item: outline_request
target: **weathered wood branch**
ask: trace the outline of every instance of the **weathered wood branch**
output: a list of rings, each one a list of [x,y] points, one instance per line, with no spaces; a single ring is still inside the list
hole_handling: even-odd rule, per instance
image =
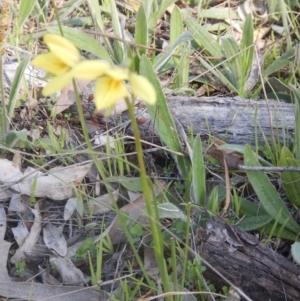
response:
[[[173,96],[168,98],[168,104],[171,112],[182,124],[186,131],[192,126],[195,134],[199,133],[204,140],[210,135],[224,140],[229,143],[236,144],[255,144],[255,134],[257,131],[257,139],[260,145],[264,143],[264,139],[271,141],[272,134],[282,142],[292,143],[294,139],[294,105],[273,100],[267,103],[264,99],[258,101],[246,99],[244,100],[239,97],[204,97],[200,98],[194,97],[181,97]],[[140,116],[148,121],[151,118],[145,113]]]
[[[257,139],[260,145],[264,143],[265,138],[270,142],[273,135],[282,142],[292,143],[294,139],[294,105],[272,100],[268,102],[261,100],[256,101],[247,99],[244,100],[239,97],[186,97],[172,96],[168,98],[168,105],[173,116],[175,116],[184,127],[186,131],[192,126],[195,134],[199,133],[204,140],[210,135],[224,140],[229,143],[238,144],[244,144],[249,143],[255,145],[255,134],[257,131]],[[32,67],[28,66],[25,71],[26,80],[29,86],[41,87],[45,85],[47,81],[40,79],[45,75],[42,71]],[[8,90],[14,77],[18,63],[17,61],[9,61],[4,64],[5,85]],[[139,117],[146,119],[145,130],[151,122],[149,114],[145,113]],[[86,95],[94,94],[91,86],[83,93]],[[158,112],[157,119],[163,121]]]
[[[220,219],[213,218],[207,224],[206,229],[198,229],[197,237],[198,241],[198,251],[202,258],[204,259],[235,285],[243,290],[252,300],[259,301],[271,300],[276,301],[288,300],[293,301],[300,300],[300,268],[275,251],[263,244],[259,242],[257,238],[239,229],[228,225]],[[228,284],[219,276],[213,271],[208,268],[204,273],[205,278],[209,280],[219,288]]]

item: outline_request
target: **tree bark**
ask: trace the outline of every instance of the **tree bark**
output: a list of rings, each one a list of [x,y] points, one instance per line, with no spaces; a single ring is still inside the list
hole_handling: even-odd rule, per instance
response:
[[[206,139],[210,136],[216,137],[232,144],[247,144],[255,145],[256,138],[260,146],[264,143],[266,138],[270,143],[273,135],[277,141],[288,144],[293,142],[295,124],[294,123],[295,119],[294,114],[294,105],[273,100],[268,101],[262,100],[257,101],[246,99],[244,100],[239,97],[204,97],[200,98],[194,97],[184,97],[172,96],[167,99],[170,112],[174,116],[180,121],[186,131],[192,126],[194,134],[200,133],[202,139]],[[137,117],[149,121],[150,117],[146,112]],[[145,122],[144,128],[149,127],[149,123]],[[156,116],[159,118],[159,111]]]
[[[237,228],[230,226],[221,220],[213,217],[207,224],[206,229],[199,229],[196,238],[198,242],[197,247],[200,255],[204,259],[236,286],[242,289],[252,300],[259,301],[267,301],[265,300],[277,301],[288,300],[292,301],[300,300],[300,268],[284,257],[258,241],[256,237]],[[228,283],[208,267],[203,276],[220,289],[224,285],[228,286]]]

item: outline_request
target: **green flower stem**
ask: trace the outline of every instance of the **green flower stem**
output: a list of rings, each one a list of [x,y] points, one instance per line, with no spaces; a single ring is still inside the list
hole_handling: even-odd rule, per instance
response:
[[[159,268],[165,293],[170,291],[169,282],[166,263],[164,258],[163,249],[163,243],[161,230],[159,226],[159,217],[156,204],[155,203],[155,197],[153,193],[153,197],[154,205],[152,203],[150,189],[150,181],[148,181],[143,155],[139,131],[134,112],[134,107],[133,103],[126,99],[126,103],[128,108],[129,116],[132,122],[132,126],[135,140],[135,144],[140,170],[140,174],[141,180],[147,211],[149,217],[151,232],[153,238],[154,248],[155,257]],[[153,205],[155,206],[153,210]],[[167,299],[172,299],[171,297]]]
[[[170,238],[171,254],[171,258],[172,272],[172,276],[174,288],[174,291],[176,292],[180,291],[178,289],[178,279],[177,266],[176,249],[175,244],[174,237],[172,237]],[[175,300],[177,301],[179,300],[179,296],[175,296]]]
[[[75,80],[73,79],[72,83],[73,83],[74,92],[76,101],[76,104],[78,111],[83,133],[88,150],[95,164],[103,182],[106,188],[110,198],[111,199],[118,218],[120,221],[124,220],[122,213],[119,209],[117,205],[115,200],[108,182],[107,181],[102,162],[98,159],[93,149],[89,136],[87,129],[79,95]],[[145,269],[142,261],[136,249],[128,231],[128,230],[124,224],[123,229],[133,252],[138,263],[145,277],[148,284],[152,282]]]
[[[7,112],[5,102],[5,92],[4,88],[3,69],[3,56],[4,55],[0,54],[0,84],[2,104],[2,138],[3,140],[8,131],[7,118]]]
[[[59,31],[60,29],[61,36],[64,36],[62,27],[59,16],[56,4],[54,0],[51,1],[53,7],[55,16],[58,23]]]
[[[90,154],[95,164],[103,182],[106,188],[110,198],[111,199],[116,212],[117,216],[120,221],[122,220],[122,213],[119,209],[117,205],[115,200],[108,182],[107,183],[106,176],[104,170],[103,164],[98,159],[93,149],[89,136],[87,129],[79,95],[75,80],[72,80],[73,85],[76,103],[77,109],[79,114],[79,118],[82,126],[82,129],[86,144]],[[131,248],[140,267],[148,284],[151,285],[152,282],[135,247],[128,230],[124,224],[123,229],[127,238]],[[55,15],[57,20],[61,35],[64,36],[56,5],[54,0],[52,0],[52,4],[54,8]]]
[[[191,208],[191,204],[190,201],[187,205],[187,210],[186,214],[187,218],[186,225],[185,241],[184,258],[182,273],[181,278],[182,276],[181,284],[181,288],[183,288],[184,287],[185,275],[187,269],[188,259],[189,246],[190,230],[190,224]],[[180,300],[182,300],[182,296],[181,295]]]

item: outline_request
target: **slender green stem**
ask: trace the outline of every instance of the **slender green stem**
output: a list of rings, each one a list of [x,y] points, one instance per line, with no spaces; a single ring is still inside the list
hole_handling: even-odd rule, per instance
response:
[[[182,288],[184,287],[185,275],[187,269],[188,257],[189,246],[190,228],[190,219],[191,207],[191,203],[188,203],[187,206],[187,210],[186,217],[187,215],[186,227],[185,240],[184,259],[182,273],[181,289]],[[181,295],[180,300],[182,300],[182,296]]]
[[[59,31],[60,29],[61,36],[64,36],[62,27],[59,16],[56,4],[54,0],[50,1],[52,2],[52,4],[54,11],[55,16],[58,23]]]
[[[122,217],[123,213],[119,209],[117,205],[106,177],[104,170],[104,167],[101,161],[97,159],[97,157],[93,149],[89,136],[87,129],[79,95],[75,80],[73,80],[74,94],[75,94],[76,104],[78,111],[83,133],[87,146],[89,152],[96,166],[102,180],[112,201],[115,210],[119,220],[122,221]],[[137,261],[140,267],[143,272],[149,285],[151,282],[151,280],[147,273],[145,269],[142,261],[133,243],[129,233],[124,225],[124,231],[126,236],[133,251]]]
[[[143,193],[149,218],[152,237],[153,237],[155,257],[159,268],[165,292],[170,292],[169,282],[166,264],[164,257],[163,250],[163,244],[161,230],[159,226],[159,218],[157,209],[157,205],[153,207],[151,196],[150,188],[150,181],[148,181],[143,155],[139,131],[134,112],[134,107],[133,103],[126,99],[126,103],[128,108],[129,115],[132,122],[132,126],[135,140],[135,144],[140,170],[140,175],[143,191]],[[153,200],[155,197],[153,194]],[[167,299],[172,299],[171,297]]]
[[[171,237],[170,240],[171,252],[171,256],[172,272],[172,276],[174,288],[175,293],[176,292],[178,292],[178,282],[177,265],[176,251],[174,237]],[[179,298],[178,296],[175,296],[175,299],[176,301],[180,299]]]
[[[1,90],[2,108],[2,139],[5,137],[8,131],[7,118],[7,112],[5,102],[4,78],[3,77],[3,56],[4,55],[0,54],[0,80]]]
[[[111,199],[117,215],[118,219],[122,221],[122,217],[123,213],[119,209],[117,205],[115,200],[108,182],[104,171],[105,169],[101,161],[98,160],[91,143],[85,121],[84,115],[81,104],[78,91],[74,78],[72,81],[73,85],[76,103],[84,137],[89,152],[96,166],[102,180],[106,188],[110,198]],[[128,240],[136,258],[141,269],[144,274],[145,278],[150,286],[151,280],[147,273],[145,269],[142,261],[135,247],[125,226],[124,227],[124,231],[126,235],[129,239]],[[63,31],[56,6],[54,0],[52,0],[52,4],[54,8],[55,15],[57,20],[61,35],[64,36]]]

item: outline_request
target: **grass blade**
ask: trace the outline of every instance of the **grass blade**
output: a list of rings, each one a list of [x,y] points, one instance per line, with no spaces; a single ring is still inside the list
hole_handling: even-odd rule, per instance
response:
[[[228,64],[231,70],[232,75],[231,79],[235,81],[231,83],[237,88],[240,93],[242,75],[242,68],[241,70],[242,62],[241,55],[239,54],[240,50],[239,46],[232,36],[225,36],[221,39],[222,41],[222,45],[226,55],[226,57],[228,60]]]
[[[300,173],[298,172],[293,172],[285,171],[287,172],[282,172],[281,176],[282,180],[282,183],[285,190],[288,198],[290,202],[298,208],[300,208],[300,198],[299,200],[300,192]],[[295,159],[292,153],[285,147],[283,147],[280,154],[280,158],[278,164],[280,166],[294,166],[299,167],[300,165],[299,161]]]
[[[223,57],[223,52],[221,47],[219,44],[209,32],[204,27],[197,23],[197,21],[190,18],[191,17],[185,17],[184,21],[190,31],[193,35],[195,40],[198,45],[209,53],[209,55],[214,56],[219,58]]]
[[[187,49],[184,45],[179,45],[176,52],[180,57],[172,57],[175,64],[176,75],[174,79],[174,88],[179,88],[184,86],[188,82],[189,74],[189,57]],[[171,45],[182,35],[183,31],[183,20],[181,12],[177,5],[175,6],[172,12],[170,24],[170,43]]]
[[[124,39],[124,37],[122,27],[119,18],[119,14],[116,5],[115,0],[111,0],[109,1],[110,5],[111,15],[112,21],[113,31],[116,36]],[[119,41],[115,40],[114,43],[115,47],[115,56],[118,63],[122,63],[126,57],[126,49],[124,44]]]
[[[187,41],[191,41],[193,38],[191,33],[187,31],[185,31],[180,35],[171,47],[166,53],[159,56],[158,57],[154,65],[154,70],[157,72],[161,70],[161,69],[166,63],[170,58],[175,51],[177,46],[181,43]]]
[[[152,29],[154,28],[158,20],[163,14],[168,7],[175,2],[177,1],[175,0],[162,0],[160,6],[158,10],[150,16],[149,21],[149,28]]]
[[[241,53],[241,59],[242,63],[240,67],[241,69],[240,91],[240,95],[244,94],[244,90],[248,77],[250,73],[253,62],[254,51],[253,42],[254,34],[253,29],[253,25],[252,16],[249,14],[246,19],[244,25],[243,29],[242,40],[240,45],[240,49],[244,52]]]
[[[151,63],[147,57],[143,56],[141,60],[140,67],[140,71],[141,75],[146,76],[153,85],[156,91],[157,95],[157,105],[147,105],[148,111],[157,130],[161,138],[166,145],[172,150],[182,152],[181,145],[174,121],[169,111],[167,104],[166,99],[159,82],[153,70]],[[181,156],[177,156],[176,159],[178,164],[178,168],[183,176],[187,177],[190,166],[190,162]]]
[[[257,195],[260,201],[269,215],[276,219],[278,214],[279,210],[281,210],[281,215],[279,221],[280,224],[284,224],[286,221],[286,228],[287,228],[296,234],[300,232],[300,227],[293,219],[290,215],[288,210],[282,199],[281,199],[276,190],[265,173],[261,171],[247,171],[247,175],[251,184]],[[249,145],[247,145],[245,151],[245,165],[252,166],[260,166],[256,156]]]
[[[145,11],[143,5],[140,5],[139,9],[137,13],[136,20],[135,42],[137,45],[141,45],[148,46],[149,37],[148,36],[148,23]],[[146,53],[146,49],[144,48],[140,48],[136,51],[138,51],[138,55],[134,55],[135,69],[137,71],[139,70],[140,58],[142,55]]]
[[[148,24],[145,11],[142,5],[139,8],[136,18],[136,24],[135,39],[135,43],[138,44],[146,46],[148,45]],[[142,48],[138,50],[141,56],[142,55],[144,54],[146,50]]]
[[[92,15],[92,16],[94,23],[95,28],[99,30],[100,32],[104,33],[105,31],[105,26],[103,22],[104,21],[101,14],[102,10],[102,6],[100,9],[99,4],[99,0],[88,0],[89,9]],[[114,53],[114,52],[111,44],[109,39],[105,37],[103,37],[103,40],[105,44],[105,46],[109,54],[110,53],[112,56]]]
[[[295,136],[294,134],[295,144],[296,148],[295,153],[296,158],[299,159],[300,157],[300,93],[297,88],[293,85],[290,84],[289,87],[290,87],[292,91],[294,96],[295,110]]]
[[[293,48],[286,52],[277,59],[269,66],[264,70],[264,76],[266,77],[278,71],[285,66],[295,61],[295,49]]]
[[[192,187],[195,204],[196,203],[204,206],[206,201],[206,178],[205,167],[203,157],[202,145],[201,140],[199,135],[197,135],[194,141],[193,147],[192,158]]]
[[[8,114],[9,118],[13,117],[13,115],[15,107],[18,94],[21,86],[22,78],[23,75],[26,68],[30,61],[31,57],[32,56],[29,56],[22,60],[17,69],[16,72],[14,79],[12,83],[10,95],[9,99],[8,110]]]
[[[26,20],[30,14],[34,7],[36,3],[36,0],[22,0],[20,4],[20,7],[18,21],[18,31],[21,32],[21,30]]]
[[[261,215],[259,216],[246,217],[241,221],[239,222],[237,226],[241,229],[245,231],[251,231],[256,230],[260,228],[265,226],[273,220],[273,219],[274,218],[269,215]]]

